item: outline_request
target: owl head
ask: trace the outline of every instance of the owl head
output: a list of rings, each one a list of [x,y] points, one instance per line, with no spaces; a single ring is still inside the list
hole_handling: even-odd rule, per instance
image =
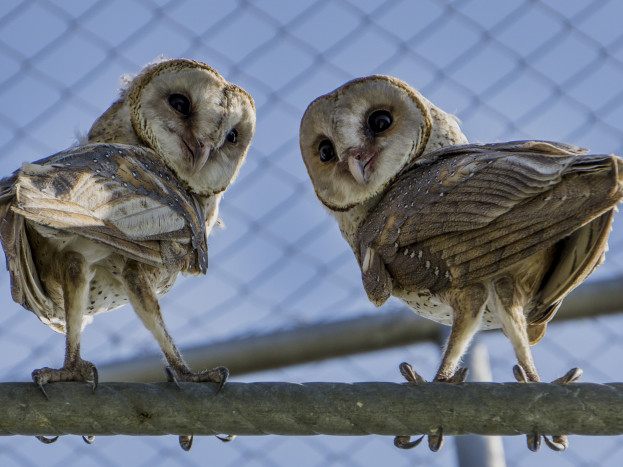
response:
[[[223,192],[236,176],[248,149],[255,129],[255,109],[253,99],[241,88],[227,81],[212,68],[202,63],[186,59],[171,59],[149,65],[130,81],[118,100],[93,126],[89,133],[89,142],[117,142],[146,145],[160,155],[164,161],[193,192],[200,195],[211,195]]]
[[[417,91],[398,79],[389,76],[375,75],[353,80],[333,91],[314,100],[308,107],[302,119],[300,129],[300,147],[303,158],[317,195],[324,205],[333,211],[346,211],[367,201],[383,191],[404,167],[424,153],[448,144],[461,144],[467,141],[460,131],[455,118],[437,108]]]

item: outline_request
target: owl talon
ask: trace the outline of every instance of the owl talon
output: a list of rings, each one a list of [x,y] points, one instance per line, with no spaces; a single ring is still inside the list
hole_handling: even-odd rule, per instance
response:
[[[559,452],[565,451],[568,447],[568,439],[566,435],[556,435],[552,436],[552,440],[544,436],[543,437],[545,443],[550,449],[554,451]],[[582,377],[583,371],[579,368],[573,368],[560,378],[555,379],[552,383],[567,384],[573,383],[578,381]]]
[[[90,445],[93,444],[94,440],[95,440],[95,436],[91,435],[83,435],[82,438],[85,443]]]
[[[228,369],[225,367],[219,367],[199,373],[193,373],[189,371],[182,371],[178,372],[170,367],[165,367],[165,373],[169,382],[174,382],[177,387],[181,389],[179,382],[213,382],[218,383],[217,394],[221,391],[230,374]]]
[[[406,362],[402,362],[399,366],[400,374],[410,383],[416,384],[428,382],[424,378],[415,371],[412,365]],[[425,437],[425,435],[414,441],[410,441],[410,436],[396,436],[394,439],[394,445],[401,449],[412,449],[419,445]],[[440,450],[444,443],[444,436],[440,427],[438,434],[428,435],[428,444],[431,451],[436,452]],[[468,368],[460,368],[449,379],[436,379],[435,381],[450,383],[460,383],[465,381],[468,372]]]
[[[91,368],[92,386],[92,392],[94,393],[98,385],[99,377],[97,369],[94,365],[91,364]]]
[[[418,439],[414,441],[410,441],[411,437],[409,436],[396,436],[394,439],[394,444],[397,448],[404,449],[412,449],[416,447],[421,443],[425,436],[422,436]]]
[[[527,445],[529,450],[533,452],[538,452],[541,446],[541,437],[538,433],[527,434]]]
[[[399,370],[402,375],[407,381],[416,384],[423,383],[427,381],[417,373],[414,369],[412,365],[406,362],[402,362],[399,366]]]
[[[567,384],[576,382],[580,379],[583,374],[582,369],[578,368],[573,368],[566,373],[566,374],[559,378],[555,379],[552,383],[556,383]]]
[[[180,386],[175,373],[172,369],[171,367],[165,367],[164,371],[168,382],[174,382],[177,387],[177,388],[181,390],[181,386]]]
[[[442,382],[452,384],[457,384],[465,382],[467,378],[468,374],[468,368],[462,367],[456,371],[453,375],[448,378],[436,378],[434,382]]]
[[[394,444],[397,448],[402,449],[412,449],[418,446],[423,440],[425,436],[422,436],[414,441],[410,441],[411,437],[409,436],[396,436],[394,439]],[[440,430],[439,434],[432,435],[428,435],[428,442],[429,448],[432,452],[436,452],[440,450],[444,443],[444,437]]]
[[[33,381],[39,388],[48,400],[49,397],[43,386],[48,383],[73,381],[88,382],[92,382],[92,391],[94,392],[98,384],[98,373],[95,365],[90,362],[79,359],[67,364],[59,369],[54,369],[46,367],[34,370],[31,375]]]
[[[215,435],[216,438],[225,443],[233,441],[236,437],[236,435],[229,435],[223,436],[219,435]]]
[[[180,446],[184,451],[189,452],[192,447],[194,436],[192,435],[180,435],[179,438],[179,442]]]
[[[52,444],[56,442],[58,440],[59,436],[51,437],[53,438],[48,438],[44,436],[35,436],[36,438],[37,439],[44,444]]]
[[[229,370],[225,367],[218,367],[217,369],[219,370],[220,376],[219,386],[218,386],[216,394],[220,393],[220,392],[228,379],[230,374]]]
[[[542,437],[548,447],[557,452],[565,451],[568,447],[568,440],[566,435],[554,435],[551,440],[545,436]],[[584,372],[579,368],[573,368],[560,378],[555,379],[552,383],[561,384],[569,384],[578,381]],[[531,451],[536,452],[540,449],[541,443],[541,436],[536,432],[527,435],[527,443],[528,447]],[[515,365],[513,368],[513,372],[517,382],[524,383],[528,382],[528,378],[523,368],[519,365]]]
[[[49,400],[49,397],[46,391],[42,382],[41,377],[40,375],[33,372],[33,373],[32,377],[34,382],[38,387],[45,397],[45,398]]]
[[[559,452],[565,451],[568,447],[568,438],[564,435],[557,435],[552,437],[551,441],[545,436],[543,436],[545,443],[550,449],[554,451]]]
[[[437,452],[440,450],[444,443],[444,436],[440,428],[439,433],[440,434],[430,435],[428,437],[428,441],[429,449],[433,452]]]
[[[519,365],[514,365],[513,368],[513,374],[516,380],[521,383],[526,383],[528,382],[528,378],[526,373],[524,369]]]

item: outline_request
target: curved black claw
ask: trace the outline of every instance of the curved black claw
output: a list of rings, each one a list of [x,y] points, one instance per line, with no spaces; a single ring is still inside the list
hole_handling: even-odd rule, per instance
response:
[[[439,433],[434,435],[429,435],[428,440],[429,448],[432,452],[436,452],[440,450],[444,443],[444,436],[441,429],[439,429]]]
[[[409,382],[414,384],[425,383],[426,381],[423,377],[418,374],[410,364],[406,362],[402,362],[399,366],[400,374]],[[462,367],[457,370],[452,376],[446,379],[437,377],[434,381],[454,384],[462,383],[466,381],[468,373],[468,368]],[[410,436],[396,436],[394,439],[394,445],[401,449],[411,449],[419,445],[422,441],[424,436],[414,441],[410,441]],[[436,452],[440,450],[444,443],[444,435],[440,426],[438,433],[428,435],[428,444],[431,451]]]
[[[228,368],[224,367],[219,367],[214,370],[218,370],[220,375],[220,379],[216,394],[220,393],[220,392],[228,379],[230,375]]]
[[[229,435],[223,436],[219,435],[215,435],[216,438],[225,443],[233,441],[236,437],[236,435]]]
[[[538,452],[541,446],[541,436],[535,432],[527,435],[527,445],[529,450],[533,452]]]
[[[82,438],[85,443],[90,445],[93,444],[94,440],[95,440],[95,436],[91,435],[83,435]]]
[[[193,443],[193,435],[180,435],[179,438],[179,443],[181,447],[184,451],[190,451],[191,448]]]
[[[399,370],[402,375],[407,381],[416,384],[423,383],[427,381],[415,371],[411,364],[406,362],[402,362],[399,366]]]
[[[513,374],[516,380],[521,383],[526,383],[528,382],[528,378],[526,373],[524,369],[519,365],[514,365],[513,368]]]
[[[558,383],[567,384],[571,383],[576,382],[580,379],[583,374],[583,370],[579,368],[573,368],[566,373],[566,374],[561,377],[551,382],[554,383]]]
[[[542,438],[547,446],[552,450],[558,452],[565,451],[568,447],[568,441],[567,436],[563,435],[555,435],[557,436],[552,436],[552,440],[545,436],[542,436]],[[536,433],[531,434],[527,435],[527,443],[528,447],[532,452],[536,452],[540,449],[541,445],[541,436]]]
[[[552,437],[551,442],[547,437],[543,436],[544,441],[549,448],[557,452],[565,451],[568,447],[568,441],[566,435],[557,435]]]
[[[171,367],[165,367],[164,371],[168,382],[174,382],[178,389],[181,389],[175,373],[172,369]]]
[[[42,382],[42,379],[39,373],[36,373],[36,369],[34,372],[33,370],[32,377],[33,381],[38,387],[45,397],[49,400],[49,397],[47,393],[44,388],[44,386]]]
[[[409,436],[396,436],[394,439],[394,443],[395,447],[402,449],[411,449],[417,447],[421,443],[425,436],[422,436],[414,441],[410,441],[411,437]]]
[[[92,373],[93,381],[92,392],[96,392],[95,391],[98,385],[99,380],[98,371],[96,367],[94,366],[92,366]]]
[[[568,441],[567,436],[563,435],[554,435],[551,440],[544,436],[543,438],[547,446],[551,449],[557,452],[565,451],[568,447]],[[566,374],[559,378],[553,381],[553,383],[568,384],[576,382],[580,379],[583,373],[582,369],[578,368],[573,368],[566,373]]]
[[[462,383],[466,381],[468,374],[468,368],[464,367],[460,367],[450,378],[444,381],[448,383],[455,384]]]
[[[566,435],[553,435],[551,441],[547,436],[542,436],[545,443],[549,448],[557,452],[565,451],[568,447],[568,440]],[[581,378],[583,371],[579,368],[573,368],[561,377],[551,382],[553,383],[564,384],[568,384],[576,382]],[[535,432],[527,435],[527,443],[528,447],[531,451],[536,452],[540,449],[541,445],[541,435]],[[528,382],[528,378],[523,368],[516,364],[513,368],[513,373],[517,381],[523,383]]]
[[[565,451],[568,447],[568,440],[566,435],[557,435],[552,437],[551,441],[547,436],[542,436],[542,438],[547,446],[552,450],[558,452]],[[533,452],[537,452],[541,446],[541,435],[535,432],[527,435],[527,445],[529,449]]]
[[[44,436],[35,436],[39,441],[45,444],[51,444],[57,441],[59,437],[60,436],[51,437],[53,438],[48,438]]]

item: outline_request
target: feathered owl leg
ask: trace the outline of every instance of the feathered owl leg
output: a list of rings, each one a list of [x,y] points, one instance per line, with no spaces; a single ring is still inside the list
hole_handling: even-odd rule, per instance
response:
[[[467,376],[467,368],[457,368],[461,359],[473,337],[479,329],[488,296],[486,287],[481,284],[475,284],[464,288],[451,290],[449,300],[453,308],[453,320],[452,329],[444,351],[441,365],[434,380],[435,382],[458,383],[464,382]],[[400,366],[400,371],[407,381],[417,384],[426,381],[408,364],[403,362]],[[439,426],[439,433],[428,435],[428,442],[430,450],[436,452],[442,447],[444,440],[442,428]],[[421,442],[423,437],[411,442],[409,436],[397,436],[394,440],[395,446],[404,449],[409,449],[415,447]]]
[[[494,282],[494,296],[502,325],[502,329],[513,345],[518,363],[513,369],[514,377],[520,382],[539,382],[540,379],[533,360],[528,333],[528,327],[524,313],[524,306],[519,299],[521,295],[518,291],[518,286],[511,277],[506,276]],[[547,446],[556,451],[564,451],[568,446],[568,441],[566,435],[554,435],[550,441],[546,436],[542,436]],[[553,382],[567,384],[579,380],[582,374],[581,369],[575,368],[562,377]],[[541,435],[536,432],[527,435],[528,448],[532,451],[538,451],[541,444]]]
[[[145,269],[150,267],[129,259],[123,271],[122,279],[130,301],[135,311],[145,326],[154,336],[158,342],[169,366],[166,374],[177,381],[190,382],[214,382],[219,383],[219,390],[222,388],[229,374],[226,368],[220,367],[199,373],[192,372],[183,359],[181,354],[168,331],[162,318],[160,306]]]
[[[85,259],[80,253],[69,251],[60,255],[58,264],[62,282],[65,318],[66,350],[63,367],[59,369],[43,368],[34,370],[32,374],[33,381],[37,384],[46,397],[48,396],[43,386],[48,382],[71,381],[93,381],[93,391],[97,387],[98,375],[95,365],[82,359],[80,355],[80,339],[82,330],[83,312],[86,308],[90,273]]]
[[[455,380],[455,373],[464,372],[463,368],[457,372],[458,365],[474,336],[479,330],[488,295],[486,287],[481,284],[476,284],[458,289],[454,289],[449,292],[449,301],[453,309],[453,322],[450,335],[446,344],[441,364],[434,381],[441,382],[462,382]]]
[[[130,301],[135,311],[145,326],[156,338],[169,365],[165,370],[168,380],[177,384],[181,381],[188,382],[217,382],[219,392],[230,374],[226,367],[219,367],[199,373],[193,373],[184,361],[180,352],[174,342],[165,325],[161,314],[161,310],[155,293],[145,271],[146,266],[135,261],[131,260],[126,263],[122,275],[123,282]],[[179,435],[179,445],[186,451],[191,449],[194,435]]]

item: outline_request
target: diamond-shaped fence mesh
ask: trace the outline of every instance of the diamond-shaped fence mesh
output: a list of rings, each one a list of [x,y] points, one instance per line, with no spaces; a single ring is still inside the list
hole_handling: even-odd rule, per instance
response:
[[[231,81],[244,87],[255,99],[258,123],[251,150],[236,182],[228,190],[220,209],[225,228],[214,231],[209,240],[210,267],[206,278],[180,278],[171,292],[161,300],[165,319],[179,346],[185,348],[395,310],[401,306],[396,300],[378,310],[366,299],[355,259],[333,221],[317,200],[298,151],[299,121],[309,101],[355,77],[378,73],[393,75],[413,85],[438,106],[457,115],[470,142],[490,142],[520,139],[543,139],[568,142],[601,153],[623,153],[623,5],[615,0],[577,2],[524,0],[485,3],[474,0],[438,1],[359,1],[351,0],[194,2],[190,0],[80,1],[6,0],[0,6],[0,173],[6,176],[26,161],[39,159],[70,146],[115,99],[121,74],[134,73],[158,56],[191,58],[208,63]],[[242,437],[226,445],[213,438],[198,438],[189,454],[181,451],[175,437],[98,437],[90,447],[72,435],[48,446],[26,436],[0,439],[0,465],[206,465],[380,465],[457,465],[454,438],[436,455],[423,447],[408,452],[393,448],[391,437]],[[544,381],[555,379],[573,366],[583,367],[586,382],[623,381],[623,322],[619,314],[550,324],[546,338],[532,350]],[[423,375],[432,376],[439,362],[439,344],[430,342],[241,375],[232,374],[232,381],[401,381],[396,364],[411,361]],[[0,276],[4,307],[0,319],[0,381],[28,381],[33,368],[61,366],[65,340],[11,301],[8,273]],[[157,345],[128,306],[99,316],[84,330],[82,354],[98,366],[158,353]],[[523,436],[504,438],[506,465],[619,465],[623,446],[617,437],[571,437],[569,451],[529,453]],[[500,332],[490,332],[479,338],[490,350],[493,381],[511,381],[514,358],[510,344]],[[607,259],[590,280],[623,277],[623,220],[616,218]]]

